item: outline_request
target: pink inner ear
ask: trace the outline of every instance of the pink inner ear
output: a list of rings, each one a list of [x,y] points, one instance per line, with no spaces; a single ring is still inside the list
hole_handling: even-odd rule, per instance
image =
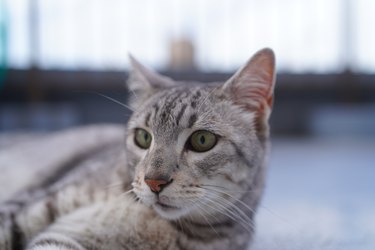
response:
[[[254,75],[250,76],[239,76],[239,78],[235,79],[235,84],[234,82],[231,89],[235,99],[235,103],[236,103],[244,107],[253,111],[260,111],[264,110],[265,106],[271,107],[273,99],[272,97],[273,87],[273,79],[271,78],[267,79],[258,77],[254,77]]]
[[[246,65],[235,74],[233,78],[229,80],[226,85],[229,87],[234,98],[235,103],[252,111],[263,111],[268,105],[269,109],[272,105],[273,99],[273,89],[275,74],[275,64],[274,55],[272,51],[268,49],[264,49],[255,54]]]

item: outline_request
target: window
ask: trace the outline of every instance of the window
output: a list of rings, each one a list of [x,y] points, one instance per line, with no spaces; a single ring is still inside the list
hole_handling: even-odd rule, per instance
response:
[[[92,0],[5,0],[7,23],[7,41],[9,65],[14,68],[27,68],[32,64],[43,69],[66,69],[125,70],[128,65],[127,52],[132,53],[143,62],[157,69],[167,69],[173,59],[175,48],[191,51],[192,61],[196,68],[202,71],[231,71],[237,68],[257,50],[266,46],[274,48],[278,57],[278,69],[283,72],[300,73],[312,72],[317,73],[340,72],[346,69],[362,72],[375,72],[375,34],[372,30],[375,26],[375,0],[316,0],[312,1],[296,0],[265,0],[261,1],[251,0],[159,0],[114,0],[110,1]]]

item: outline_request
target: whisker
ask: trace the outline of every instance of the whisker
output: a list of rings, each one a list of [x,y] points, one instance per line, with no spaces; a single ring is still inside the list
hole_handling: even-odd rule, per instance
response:
[[[225,210],[235,216],[241,218],[239,219],[248,220],[248,223],[252,223],[254,221],[246,215],[241,209],[231,202],[223,197],[220,196],[213,193],[209,192],[206,191],[206,194],[203,198],[205,198],[211,202],[214,203],[221,205],[221,208]],[[194,201],[193,204],[195,204],[200,205],[198,204],[209,205],[202,202],[198,199],[190,199]],[[209,198],[218,198],[220,199],[220,203],[217,201]],[[213,190],[203,188],[204,190],[208,190],[208,191],[212,191]],[[231,218],[235,221],[237,220],[235,218]],[[235,212],[239,213],[240,215],[235,214]],[[210,197],[206,196],[208,195],[212,195]],[[231,208],[235,210],[236,211],[231,210]],[[214,197],[212,196],[215,195]]]
[[[195,204],[199,207],[198,208],[197,210],[200,215],[204,218],[207,223],[217,235],[217,236],[221,236],[219,234],[212,225],[207,218],[200,210],[202,207],[201,207],[199,202]]]
[[[135,97],[137,100],[138,98],[138,97],[135,92],[134,90],[130,90]],[[129,91],[128,90],[128,92],[129,92]]]
[[[133,112],[135,111],[129,106],[115,99],[100,93],[95,93],[105,98],[114,102],[115,103],[119,104],[119,105],[124,107],[128,109]]]
[[[205,98],[202,102],[197,109],[199,113],[201,110],[200,110],[204,104],[208,101],[210,96],[216,91],[216,88],[213,88]]]
[[[120,106],[124,107],[133,112],[135,111],[129,106],[113,98],[103,94],[93,91],[79,91],[77,92],[86,93],[95,94],[107,99],[115,103],[120,105]]]
[[[213,198],[219,199],[219,201],[217,201],[222,203],[220,204],[227,205],[231,208],[235,209],[236,212],[240,213],[241,216],[244,216],[242,217],[250,222],[252,222],[252,220],[248,215],[232,202],[228,200],[223,197],[222,197],[218,194],[211,193],[207,193],[210,195],[214,195],[210,197]],[[249,211],[252,212],[252,210]]]
[[[215,207],[210,205],[207,203],[202,203],[202,204],[207,206],[215,211],[216,211],[229,218],[241,224],[242,227],[246,230],[251,233],[254,228],[255,227],[251,224],[247,224],[249,223],[241,217],[239,216],[231,210],[226,207],[220,203],[216,201],[209,198],[210,197],[205,196],[206,201],[207,200],[215,205],[219,206],[221,209],[221,210]],[[250,229],[247,227],[250,226]]]
[[[182,234],[185,234],[183,226],[183,223],[181,223],[181,219],[180,218],[176,220],[178,221],[178,222],[182,232],[184,233]]]
[[[265,206],[262,204],[260,204],[260,208],[262,208],[269,213],[290,227],[295,230],[299,230],[298,229],[284,218],[280,215],[273,211],[269,208]]]
[[[233,199],[237,202],[238,202],[250,211],[254,213],[255,213],[254,209],[249,206],[249,205],[245,203],[241,200],[226,192],[214,189],[206,188],[206,190],[207,190],[223,194],[228,196]]]
[[[228,188],[216,185],[203,184],[199,187],[197,188],[212,187],[217,188],[234,193],[250,193],[257,192],[263,190],[262,188],[253,189],[249,190],[232,189],[228,189]]]
[[[226,192],[212,188],[202,188],[208,191],[216,192],[217,193],[216,195],[222,194],[231,197],[234,201],[239,203],[251,212],[255,213],[255,211],[245,203],[239,199],[235,197],[227,192]],[[265,206],[261,204],[260,203],[260,208],[262,208],[276,218],[280,220],[287,225],[295,230],[300,231],[296,227],[292,225],[286,220],[280,216],[278,215],[270,209]],[[239,211],[243,211],[232,203],[233,205],[234,206],[230,205],[231,206],[236,210],[242,214],[242,213],[244,213]],[[230,202],[221,197],[219,195],[218,199],[219,197],[222,201],[224,199],[226,203],[227,202]],[[297,242],[293,242],[293,244],[297,246],[298,245]]]
[[[284,223],[292,228],[295,228],[295,226],[291,225],[286,219],[281,216],[277,214],[267,207],[261,204],[260,203],[260,208],[262,208],[276,218],[280,220]],[[227,195],[232,198],[236,201],[243,205],[245,207],[250,211],[255,213],[254,209],[253,209],[250,207],[245,203],[239,199],[226,192],[218,190],[207,188],[205,189],[208,190],[224,194],[225,195]]]
[[[221,200],[217,202],[220,203],[229,205],[228,210],[233,211],[234,214],[241,220],[245,222],[245,224],[249,224],[250,227],[254,230],[255,230],[255,223],[253,219],[240,208],[236,205],[234,203],[230,202],[222,197],[218,196],[216,198]],[[250,211],[252,211],[251,209]]]
[[[120,198],[130,194],[130,193],[134,191],[135,190],[131,189],[127,191],[120,194],[119,194],[118,198]]]

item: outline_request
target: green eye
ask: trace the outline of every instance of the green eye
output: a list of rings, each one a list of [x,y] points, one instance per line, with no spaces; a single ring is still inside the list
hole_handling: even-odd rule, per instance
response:
[[[208,131],[202,130],[201,130],[194,132],[190,137],[189,142],[192,150],[198,152],[203,152],[207,151],[211,149],[216,145],[217,139],[216,135]]]
[[[134,138],[136,145],[143,149],[148,149],[150,146],[152,139],[152,138],[151,134],[146,131],[146,130],[139,128],[135,130],[135,138]]]

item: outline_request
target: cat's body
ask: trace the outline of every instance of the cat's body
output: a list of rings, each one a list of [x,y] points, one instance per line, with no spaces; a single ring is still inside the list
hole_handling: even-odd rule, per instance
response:
[[[149,71],[133,59],[134,71],[128,83],[130,89],[134,94],[131,104],[134,112],[128,123],[124,143],[120,140],[105,144],[89,154],[72,157],[70,161],[19,193],[0,206],[0,249],[61,249],[65,250],[90,249],[213,249],[245,249],[250,241],[254,230],[253,219],[264,187],[265,162],[269,130],[267,122],[271,110],[274,78],[274,57],[272,51],[264,50],[257,53],[243,68],[224,84],[208,84],[178,83]],[[79,143],[79,132],[75,143]]]

